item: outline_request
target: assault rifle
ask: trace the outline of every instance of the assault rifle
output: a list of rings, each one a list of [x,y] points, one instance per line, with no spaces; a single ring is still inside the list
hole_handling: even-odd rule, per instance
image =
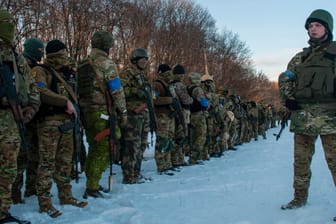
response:
[[[173,100],[172,105],[175,111],[174,111],[172,115],[178,120],[179,124],[181,124],[182,125],[185,136],[187,135],[186,125],[183,113],[183,110],[180,101],[177,96],[174,89],[170,89],[174,87],[172,84],[169,84],[169,91],[168,91]]]
[[[150,125],[151,139],[151,143],[153,146],[153,138],[154,132],[158,131],[157,130],[157,124],[156,120],[155,113],[152,101],[150,92],[149,91],[147,86],[144,86],[143,90],[145,94],[146,101],[147,107],[149,111],[150,121]]]
[[[289,120],[291,113],[287,110],[284,114],[284,115],[281,120],[281,126],[280,130],[278,134],[274,134],[272,135],[276,136],[276,141],[278,141],[282,133],[285,128],[286,124],[287,126],[287,121]]]
[[[6,97],[7,101],[12,112],[19,131],[20,136],[21,140],[21,147],[22,147],[26,150],[28,150],[28,145],[26,141],[25,135],[26,129],[23,118],[23,116],[19,99],[16,90],[16,88],[13,82],[13,73],[10,69],[8,65],[1,64],[0,68],[0,72],[2,81],[2,87],[0,91],[2,91],[0,93],[1,97]]]

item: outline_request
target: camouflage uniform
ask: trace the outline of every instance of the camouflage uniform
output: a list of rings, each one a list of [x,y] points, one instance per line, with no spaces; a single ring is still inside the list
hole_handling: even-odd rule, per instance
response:
[[[112,133],[116,140],[120,139],[120,130],[116,116],[118,112],[123,123],[127,122],[126,105],[124,93],[120,78],[118,74],[116,66],[112,60],[108,57],[108,53],[113,44],[113,39],[111,34],[105,31],[98,31],[93,34],[91,42],[92,50],[87,61],[79,66],[78,71],[78,91],[80,98],[80,105],[82,112],[83,124],[86,132],[87,141],[89,145],[89,150],[85,165],[85,173],[87,178],[86,185],[86,190],[84,194],[84,198],[90,197],[104,197],[98,190],[103,190],[99,184],[102,174],[108,166],[110,161],[109,153],[115,153],[116,149],[113,147],[109,148],[109,136],[108,134],[99,141],[95,139],[96,135],[105,129],[112,131],[108,121],[101,118],[101,114],[108,114],[108,103],[110,96],[113,100],[113,107],[110,115],[113,116],[114,122],[115,133]],[[85,70],[85,65],[87,69]]]
[[[157,169],[159,173],[163,173],[171,169],[172,169],[171,152],[174,146],[175,121],[175,117],[171,115],[174,113],[174,109],[172,105],[173,99],[170,88],[170,80],[172,75],[170,70],[159,74],[158,78],[155,82],[154,88],[155,90],[155,97],[154,102],[155,108],[155,112],[157,119],[157,126],[155,150],[155,158]],[[166,174],[172,174],[167,172]]]
[[[174,147],[171,153],[173,167],[177,167],[182,166],[186,164],[185,159],[184,161],[185,153],[182,147],[187,147],[188,143],[188,127],[190,123],[190,105],[192,104],[193,100],[188,93],[186,85],[182,81],[185,73],[184,69],[181,65],[177,64],[172,69],[173,76],[171,81],[171,85],[173,85],[176,94],[179,100],[180,104],[182,108],[182,112],[185,126],[183,128],[183,123],[177,119],[175,119],[175,134],[174,138],[175,142]]]
[[[60,133],[59,126],[71,121],[71,114],[76,116],[77,112],[69,99],[71,94],[71,97],[75,102],[77,99],[73,92],[67,91],[72,88],[66,84],[64,80],[66,74],[60,71],[69,66],[69,61],[67,55],[66,48],[64,44],[58,40],[53,40],[47,43],[46,50],[47,56],[45,60],[45,64],[40,66],[36,66],[32,69],[32,73],[35,79],[41,95],[42,104],[37,117],[38,121],[37,128],[39,148],[39,163],[37,173],[36,188],[40,210],[40,212],[45,212],[49,215],[54,218],[62,214],[60,211],[53,207],[51,197],[52,178],[56,182],[58,190],[58,195],[61,204],[69,204],[80,207],[84,206],[88,203],[77,201],[72,195],[72,187],[70,183],[71,179],[70,175],[71,173],[73,150],[73,134],[72,129],[64,133]],[[64,82],[59,79],[62,78]]]
[[[311,22],[316,22],[322,25],[326,31],[324,35],[320,38],[310,38],[309,42],[310,46],[295,56],[289,63],[286,71],[280,74],[279,79],[279,87],[281,95],[285,101],[286,105],[291,110],[291,120],[290,131],[294,133],[294,198],[291,202],[281,207],[284,209],[300,207],[306,204],[311,176],[311,172],[310,167],[315,148],[315,143],[318,136],[321,138],[322,144],[329,169],[333,178],[334,184],[336,185],[336,118],[335,114],[336,108],[336,101],[335,99],[336,91],[335,87],[336,43],[332,41],[333,18],[329,12],[320,9],[312,12],[306,21],[305,28],[309,31]]]
[[[0,10],[0,28],[2,32],[0,34],[0,55],[1,71],[0,90],[1,94],[0,109],[0,118],[1,122],[0,133],[0,201],[0,222],[2,223],[13,222],[27,224],[31,223],[28,221],[20,220],[9,213],[10,207],[12,203],[11,194],[11,188],[17,174],[17,158],[21,144],[22,138],[20,140],[19,125],[24,128],[23,122],[29,122],[38,109],[40,101],[39,100],[39,94],[34,84],[34,80],[29,73],[25,74],[25,80],[17,67],[16,54],[12,49],[12,43],[14,39],[14,32],[15,26],[13,17],[6,10]],[[13,74],[15,78],[15,86],[7,85],[3,81],[6,74],[9,76],[10,80]],[[11,91],[16,102],[12,103],[9,103],[7,96]],[[23,117],[19,112],[21,107],[23,107]],[[16,113],[11,113],[13,109]],[[25,134],[21,132],[21,136]]]
[[[202,158],[201,155],[205,153],[205,147],[204,147],[206,139],[206,133],[207,129],[206,122],[206,115],[209,103],[201,86],[201,79],[200,81],[201,74],[193,72],[189,74],[189,80],[191,84],[188,87],[188,91],[189,95],[193,98],[193,104],[191,104],[190,109],[191,114],[190,118],[191,134],[191,147],[191,154],[189,158],[189,164],[194,164],[201,163]]]
[[[122,159],[123,181],[124,184],[133,184],[142,182],[140,173],[143,156],[144,151],[147,145],[147,138],[149,131],[148,121],[150,116],[149,113],[148,103],[152,103],[152,99],[146,102],[146,97],[150,96],[150,94],[146,95],[145,88],[150,93],[150,86],[145,73],[146,65],[147,67],[148,54],[146,50],[138,47],[131,52],[131,63],[124,68],[120,75],[125,93],[128,119],[127,127],[122,130],[123,144],[121,148],[122,152]],[[151,126],[156,121],[150,120]]]
[[[18,157],[18,164],[17,175],[12,187],[12,195],[13,203],[23,203],[21,192],[23,185],[23,174],[26,169],[25,190],[24,197],[28,197],[32,195],[36,195],[36,190],[35,188],[37,176],[38,158],[38,147],[36,127],[36,119],[32,119],[29,123],[26,124],[27,133],[26,131],[26,140],[29,146],[29,150],[28,151],[22,147],[21,148]],[[23,74],[30,74],[33,83],[32,88],[34,88],[35,94],[38,97],[34,97],[39,99],[39,94],[33,78],[31,75],[31,68],[37,65],[37,62],[40,61],[44,54],[44,46],[41,40],[34,38],[30,38],[25,41],[24,46],[24,50],[23,54],[19,58],[19,62],[20,70],[23,71]]]
[[[255,101],[251,101],[250,104],[248,115],[252,127],[251,128],[251,136],[256,142],[258,139],[258,111],[257,106]]]
[[[219,154],[215,153],[216,141],[216,131],[219,127],[218,120],[217,122],[216,117],[218,114],[218,105],[219,101],[215,92],[215,86],[213,81],[213,77],[209,76],[211,75],[206,74],[201,77],[202,88],[203,88],[206,96],[209,102],[209,108],[208,113],[206,119],[207,131],[206,129],[207,136],[204,148],[205,148],[205,153],[201,155],[202,159],[203,160],[207,160],[209,159],[208,154],[212,156],[215,156]]]

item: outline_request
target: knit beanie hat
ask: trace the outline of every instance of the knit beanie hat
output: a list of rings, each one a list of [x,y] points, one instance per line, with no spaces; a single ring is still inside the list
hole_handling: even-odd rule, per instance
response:
[[[173,74],[182,74],[180,75],[185,74],[185,71],[183,66],[179,64],[178,64],[174,66],[172,70]]]
[[[62,42],[59,40],[55,39],[55,40],[50,41],[47,43],[46,50],[46,54],[53,53],[57,52],[63,49],[66,49],[66,45]]]
[[[23,55],[28,58],[35,62],[36,62],[40,61],[44,54],[44,47],[43,43],[40,39],[36,38],[30,38],[26,40],[23,45],[24,47]]]
[[[160,74],[167,72],[167,71],[171,70],[170,66],[166,64],[160,64],[158,68],[158,69],[157,73]]]

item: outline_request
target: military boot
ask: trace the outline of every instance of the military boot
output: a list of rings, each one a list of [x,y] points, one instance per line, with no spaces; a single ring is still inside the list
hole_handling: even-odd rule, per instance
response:
[[[104,198],[103,194],[98,190],[100,189],[94,190],[96,189],[91,189],[87,188],[85,191],[84,195],[83,196],[84,199],[87,199],[88,197],[99,198]]]
[[[20,219],[17,217],[12,216],[10,213],[7,213],[5,217],[6,218],[0,219],[0,224],[9,223],[27,224],[31,224],[31,222],[29,221]]]
[[[301,189],[299,190],[295,190],[294,197],[294,199],[292,200],[287,204],[281,206],[281,209],[285,210],[290,209],[294,209],[299,208],[305,205],[307,201],[308,193],[308,189],[306,190]]]
[[[68,197],[70,198],[64,198],[60,199],[60,204],[63,205],[71,205],[82,208],[83,207],[85,207],[88,203],[85,201],[80,201],[73,197]]]
[[[50,205],[40,206],[40,212],[43,213],[47,213],[50,217],[55,218],[61,215],[62,215],[62,213],[51,205],[52,204],[48,204]]]

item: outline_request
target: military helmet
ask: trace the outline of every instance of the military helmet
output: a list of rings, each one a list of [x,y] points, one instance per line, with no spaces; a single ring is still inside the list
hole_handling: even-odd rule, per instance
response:
[[[149,57],[149,55],[146,49],[141,48],[137,48],[133,50],[132,51],[130,55],[130,59],[133,60],[137,60],[143,58],[144,58],[148,59]]]
[[[36,38],[30,38],[26,40],[23,45],[24,47],[23,55],[28,58],[35,62],[36,62],[40,61],[44,54],[44,47],[43,43],[40,39]]]
[[[1,9],[0,10],[0,38],[8,44],[12,44],[12,43],[14,40],[15,25],[14,18],[7,10]]]
[[[200,80],[201,76],[201,73],[193,72],[192,71],[189,75],[189,80],[191,84],[200,84],[201,82],[201,78]]]
[[[106,50],[112,47],[114,43],[114,40],[112,34],[106,31],[100,30],[102,31],[96,31],[93,35],[91,39],[91,44],[92,48],[97,48],[102,50]]]
[[[177,65],[174,65],[172,69],[172,73],[177,75],[181,75],[185,74],[185,70],[183,66],[179,64],[175,64]]]
[[[314,10],[307,19],[305,23],[305,27],[308,31],[309,25],[312,22],[318,22],[322,24],[327,30],[332,40],[333,24],[333,18],[331,14],[327,11],[322,9],[316,9],[318,10]]]
[[[209,81],[207,80],[212,81],[213,81],[213,77],[208,74],[203,74],[205,75],[202,75],[200,79],[201,79],[202,82]]]

